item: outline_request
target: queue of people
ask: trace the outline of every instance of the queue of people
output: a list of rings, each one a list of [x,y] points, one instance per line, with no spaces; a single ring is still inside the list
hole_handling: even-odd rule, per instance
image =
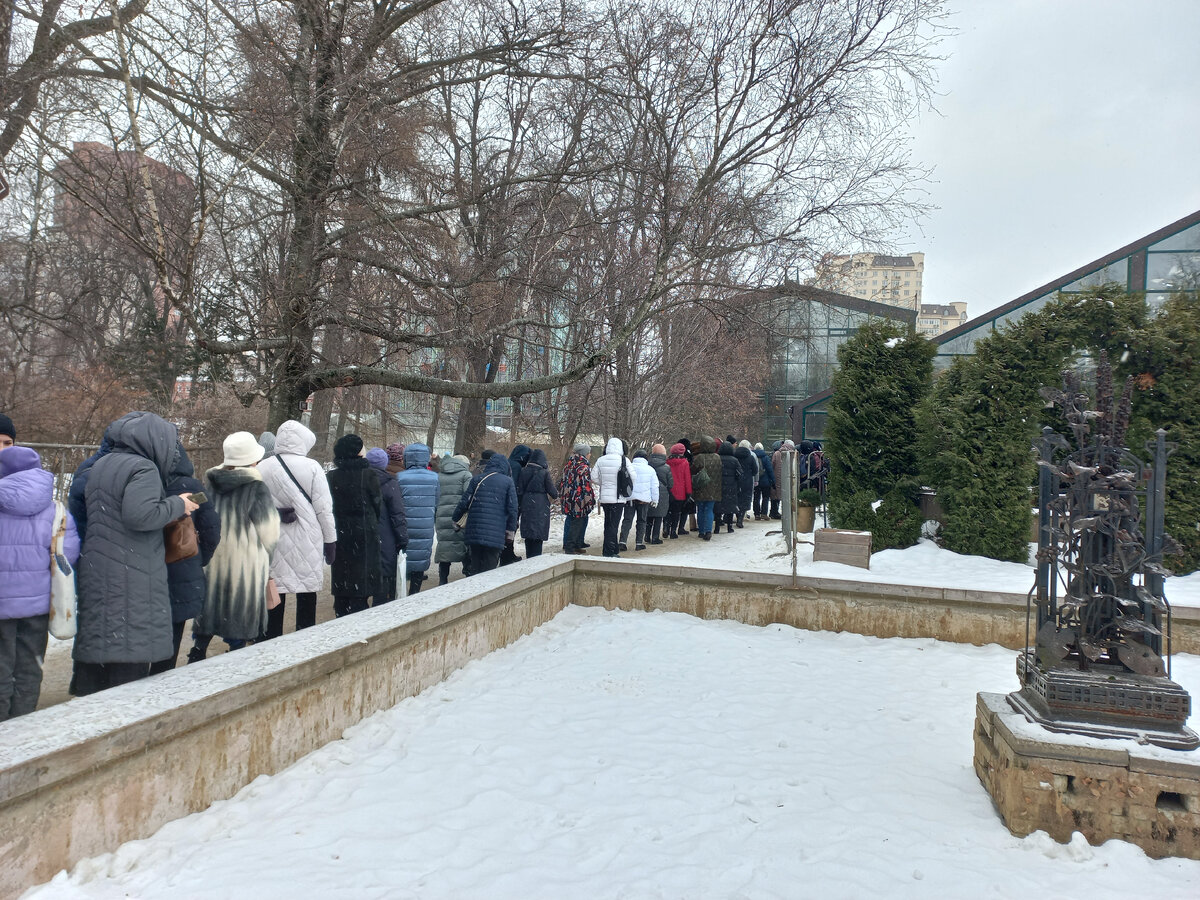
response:
[[[193,623],[188,663],[204,660],[215,637],[233,649],[282,636],[288,597],[293,598],[297,631],[316,625],[317,601],[329,566],[335,616],[345,616],[420,590],[433,563],[444,585],[456,563],[466,577],[516,561],[515,540],[519,532],[527,557],[538,557],[550,535],[552,501],[562,506],[564,553],[585,554],[588,521],[597,508],[603,520],[603,556],[618,557],[632,542],[635,552],[694,533],[704,540],[743,527],[746,518],[780,518],[776,472],[790,440],[766,451],[761,444],[703,436],[634,450],[613,436],[593,464],[588,443],[575,444],[556,479],[544,450],[518,445],[510,456],[485,449],[474,464],[463,455],[436,457],[421,443],[368,449],[355,433],[337,439],[330,471],[310,456],[317,438],[304,424],[290,420],[258,437],[239,431],[224,438],[222,461],[198,479],[174,425],[151,412],[132,412],[109,425],[98,450],[73,473],[66,505],[54,501],[54,478],[31,448],[17,446],[14,423],[0,414],[0,654],[0,720],[32,711],[37,705],[50,616],[52,547],[75,572],[76,622],[71,693],[85,695],[174,667],[188,620]]]

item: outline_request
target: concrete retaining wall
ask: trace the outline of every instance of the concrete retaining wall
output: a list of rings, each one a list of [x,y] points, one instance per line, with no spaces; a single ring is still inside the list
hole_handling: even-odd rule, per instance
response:
[[[259,775],[277,773],[316,748],[340,737],[346,728],[438,682],[462,666],[527,634],[571,603],[617,609],[662,610],[758,625],[781,623],[812,630],[847,631],[882,637],[927,637],[978,644],[993,642],[1015,649],[1025,641],[1025,599],[1019,595],[891,585],[749,573],[599,559],[543,557],[425,592],[405,603],[375,609],[140,682],[50,708],[0,725],[0,897],[13,897],[87,857],[114,850],[123,842],[148,836],[164,824],[230,797]],[[1200,652],[1200,613],[1186,609],[1176,617],[1176,651]]]

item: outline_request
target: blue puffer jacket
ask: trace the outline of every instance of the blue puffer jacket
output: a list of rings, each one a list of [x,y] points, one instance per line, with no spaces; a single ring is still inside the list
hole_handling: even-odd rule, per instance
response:
[[[775,486],[775,477],[770,456],[764,449],[755,449],[754,452],[758,459],[760,464],[760,469],[758,481],[758,485],[763,488],[769,488]]]
[[[435,513],[439,496],[438,474],[427,468],[431,455],[429,447],[421,443],[408,444],[404,451],[405,469],[398,473],[396,477],[401,486],[408,533],[407,558],[407,571],[409,575],[425,572],[430,566],[435,529]]]
[[[506,532],[516,532],[518,513],[517,497],[507,458],[498,453],[489,459],[483,472],[473,478],[464,492],[452,516],[455,522],[469,511],[465,531],[467,543],[501,549],[505,544]]]
[[[167,571],[173,622],[181,622],[198,617],[203,609],[206,593],[206,579],[204,569],[209,563],[220,541],[220,519],[210,498],[191,514],[197,534],[200,553],[196,556],[168,564]],[[166,489],[168,494],[175,495],[187,492],[205,492],[205,486],[194,477],[194,467],[181,444],[177,448],[178,456],[170,473]]]
[[[111,452],[112,443],[106,430],[98,451],[87,458],[74,473],[69,490],[67,503],[68,509],[75,521],[80,541],[84,540],[87,524],[87,515],[85,499],[86,484],[92,467],[97,460]]]

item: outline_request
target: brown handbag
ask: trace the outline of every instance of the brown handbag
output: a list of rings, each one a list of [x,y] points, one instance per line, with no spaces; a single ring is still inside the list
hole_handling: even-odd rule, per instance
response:
[[[169,564],[191,558],[199,554],[198,538],[195,526],[190,513],[169,523],[164,528],[163,533],[165,552],[165,562]]]

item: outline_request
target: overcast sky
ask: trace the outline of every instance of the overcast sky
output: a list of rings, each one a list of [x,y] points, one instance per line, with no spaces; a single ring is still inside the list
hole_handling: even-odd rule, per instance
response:
[[[1200,208],[1200,0],[948,0],[956,33],[944,41],[936,105],[940,115],[927,113],[914,126],[914,159],[934,169],[928,199],[938,208],[898,244],[901,252],[925,251],[924,303],[966,301],[972,318]]]

